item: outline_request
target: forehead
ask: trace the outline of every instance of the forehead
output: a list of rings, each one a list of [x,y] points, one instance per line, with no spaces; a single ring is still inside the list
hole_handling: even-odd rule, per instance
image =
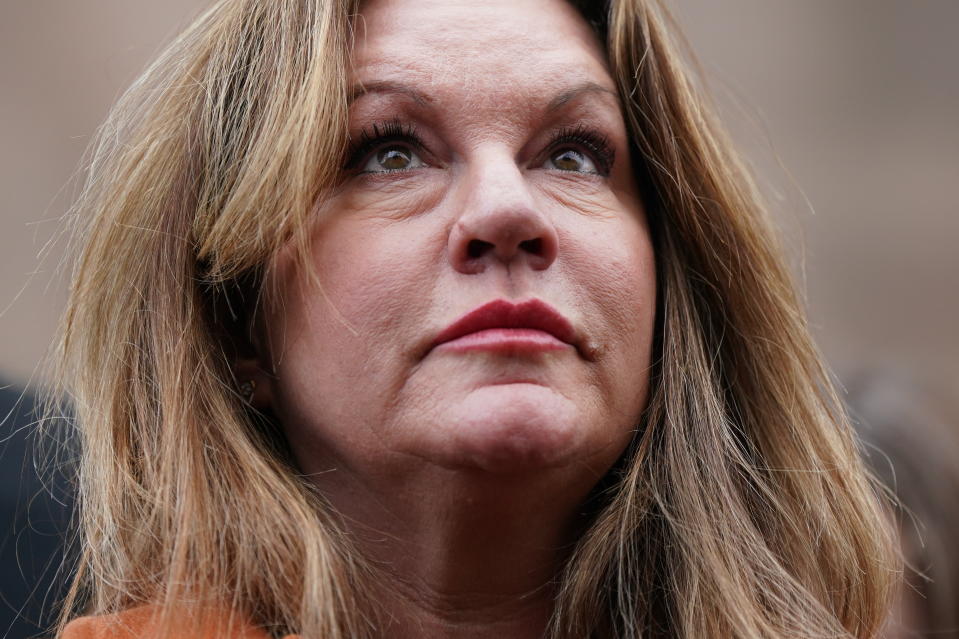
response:
[[[503,100],[550,98],[567,87],[589,83],[614,90],[603,51],[595,35],[574,7],[565,0],[373,0],[365,3],[356,24],[356,46],[353,58],[353,83],[361,87],[367,83],[394,81],[416,87],[423,94],[440,99],[464,99],[476,105],[482,102],[496,104]]]

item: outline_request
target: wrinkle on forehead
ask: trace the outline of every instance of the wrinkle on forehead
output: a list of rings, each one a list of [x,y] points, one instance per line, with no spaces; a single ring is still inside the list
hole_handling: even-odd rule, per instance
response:
[[[361,83],[365,79],[402,78],[402,83],[415,86],[428,95],[455,95],[458,100],[476,107],[500,103],[504,100],[526,103],[552,97],[560,90],[578,81],[591,81],[613,88],[605,56],[595,34],[572,6],[564,0],[486,0],[482,2],[403,0],[376,0],[365,4],[360,24],[354,61],[354,82]]]

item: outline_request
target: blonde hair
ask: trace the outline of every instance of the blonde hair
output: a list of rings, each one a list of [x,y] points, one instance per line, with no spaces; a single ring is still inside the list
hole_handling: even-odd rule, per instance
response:
[[[60,389],[75,411],[81,432],[82,555],[61,623],[76,613],[110,613],[145,603],[157,604],[168,627],[186,606],[227,608],[265,627],[326,638],[370,636],[377,622],[361,616],[365,571],[320,495],[298,473],[273,426],[247,409],[235,391],[226,326],[244,321],[241,306],[255,306],[265,263],[290,241],[305,261],[311,213],[335,180],[345,140],[351,24],[358,3],[329,0],[220,0],[180,36],[119,102],[98,138],[86,188],[73,214],[81,247],[60,344]],[[629,450],[596,490],[594,521],[578,543],[560,579],[550,637],[869,637],[881,623],[895,570],[889,532],[825,369],[810,342],[804,319],[755,189],[690,79],[667,13],[657,2],[619,0],[602,10],[593,3],[577,3],[606,43],[613,75],[619,86],[656,245],[660,299],[649,404]]]

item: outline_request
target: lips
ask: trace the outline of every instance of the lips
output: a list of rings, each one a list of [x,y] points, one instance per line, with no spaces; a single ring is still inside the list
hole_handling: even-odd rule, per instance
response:
[[[548,346],[548,342],[557,340],[576,347],[576,334],[570,322],[545,302],[535,299],[517,304],[501,299],[484,304],[463,316],[441,332],[433,342],[432,348],[471,335],[470,343],[478,347],[482,344],[490,345],[512,340],[525,343],[529,346]],[[486,339],[476,334],[482,334]]]

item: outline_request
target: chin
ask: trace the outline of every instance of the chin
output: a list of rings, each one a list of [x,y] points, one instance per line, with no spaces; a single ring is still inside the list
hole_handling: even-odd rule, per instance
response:
[[[523,474],[566,465],[587,455],[588,433],[583,427],[586,422],[575,404],[555,390],[535,384],[503,384],[476,389],[453,413],[445,425],[439,463],[444,466],[462,469],[467,468],[497,474]]]

